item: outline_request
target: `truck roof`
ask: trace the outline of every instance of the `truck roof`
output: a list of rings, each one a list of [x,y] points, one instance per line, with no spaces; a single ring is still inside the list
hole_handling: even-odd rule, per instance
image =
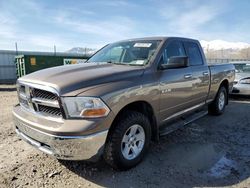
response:
[[[149,40],[161,40],[166,41],[168,39],[176,39],[188,41],[198,42],[198,40],[189,38],[178,37],[174,37],[168,36],[170,37],[166,36],[153,36],[155,37],[150,37],[136,38],[128,39],[119,41],[117,42],[130,41],[136,41],[140,40],[138,41],[142,40],[140,41]]]

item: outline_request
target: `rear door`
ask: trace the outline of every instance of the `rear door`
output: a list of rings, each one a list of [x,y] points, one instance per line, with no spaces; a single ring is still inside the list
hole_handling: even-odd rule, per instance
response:
[[[161,120],[164,121],[169,119],[182,112],[186,109],[190,107],[190,100],[192,96],[192,79],[190,76],[192,72],[191,67],[183,67],[185,68],[168,69],[162,70],[158,70],[158,72],[160,83],[160,89],[161,93],[160,100],[160,112]],[[168,63],[169,58],[179,56],[186,56],[185,50],[182,42],[178,40],[173,40],[168,42],[165,48],[162,59],[160,63]]]
[[[205,102],[206,99],[209,91],[210,78],[210,74],[209,69],[207,65],[203,60],[199,45],[195,42],[187,41],[188,42],[184,42],[185,49],[188,57],[189,57],[189,64],[192,70],[192,81],[193,79],[192,92],[193,94],[191,98],[191,104],[192,106],[199,105]]]

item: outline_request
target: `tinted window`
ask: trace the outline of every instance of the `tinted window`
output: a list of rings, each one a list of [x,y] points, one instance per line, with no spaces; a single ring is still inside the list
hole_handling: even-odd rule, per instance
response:
[[[109,44],[99,51],[88,60],[88,62],[105,62],[124,65],[136,65],[141,66],[147,64],[158,48],[158,47],[161,42],[160,40],[136,40],[134,41],[126,41]]]
[[[165,50],[165,55],[166,59],[165,63],[167,63],[169,59],[170,58],[172,57],[185,56],[185,54],[183,46],[181,42],[177,41],[173,41],[169,43]]]
[[[202,65],[203,63],[203,61],[201,55],[200,50],[197,44],[196,43],[188,42],[184,44],[186,45],[185,46],[187,54],[189,58],[189,64],[194,66],[197,65]]]

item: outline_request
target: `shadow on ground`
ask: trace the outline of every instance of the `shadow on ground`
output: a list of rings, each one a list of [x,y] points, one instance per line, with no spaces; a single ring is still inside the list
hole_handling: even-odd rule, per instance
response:
[[[16,85],[14,84],[0,84],[0,92],[7,92],[16,91]]]
[[[16,91],[16,88],[0,88],[0,92],[5,92]]]
[[[75,174],[100,186],[111,187],[196,187],[207,187],[230,186],[238,184],[242,187],[249,185],[250,167],[250,118],[249,114],[250,110],[250,99],[242,98],[238,100],[233,99],[230,103],[225,112],[222,116],[206,116],[185,127],[162,138],[159,143],[152,143],[150,150],[144,161],[136,167],[128,171],[122,172],[118,172],[113,170],[102,161],[95,163],[64,161],[59,161]]]

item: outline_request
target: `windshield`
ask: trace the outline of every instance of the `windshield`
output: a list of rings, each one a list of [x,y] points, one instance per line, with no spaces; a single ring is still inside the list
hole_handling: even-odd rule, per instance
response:
[[[250,73],[250,64],[235,64],[236,73]]]
[[[161,41],[157,40],[144,40],[142,41],[128,41],[115,43],[108,45],[99,51],[88,60],[88,62],[105,62],[117,64],[137,65],[140,66],[147,64],[152,56],[153,56],[159,45]]]

